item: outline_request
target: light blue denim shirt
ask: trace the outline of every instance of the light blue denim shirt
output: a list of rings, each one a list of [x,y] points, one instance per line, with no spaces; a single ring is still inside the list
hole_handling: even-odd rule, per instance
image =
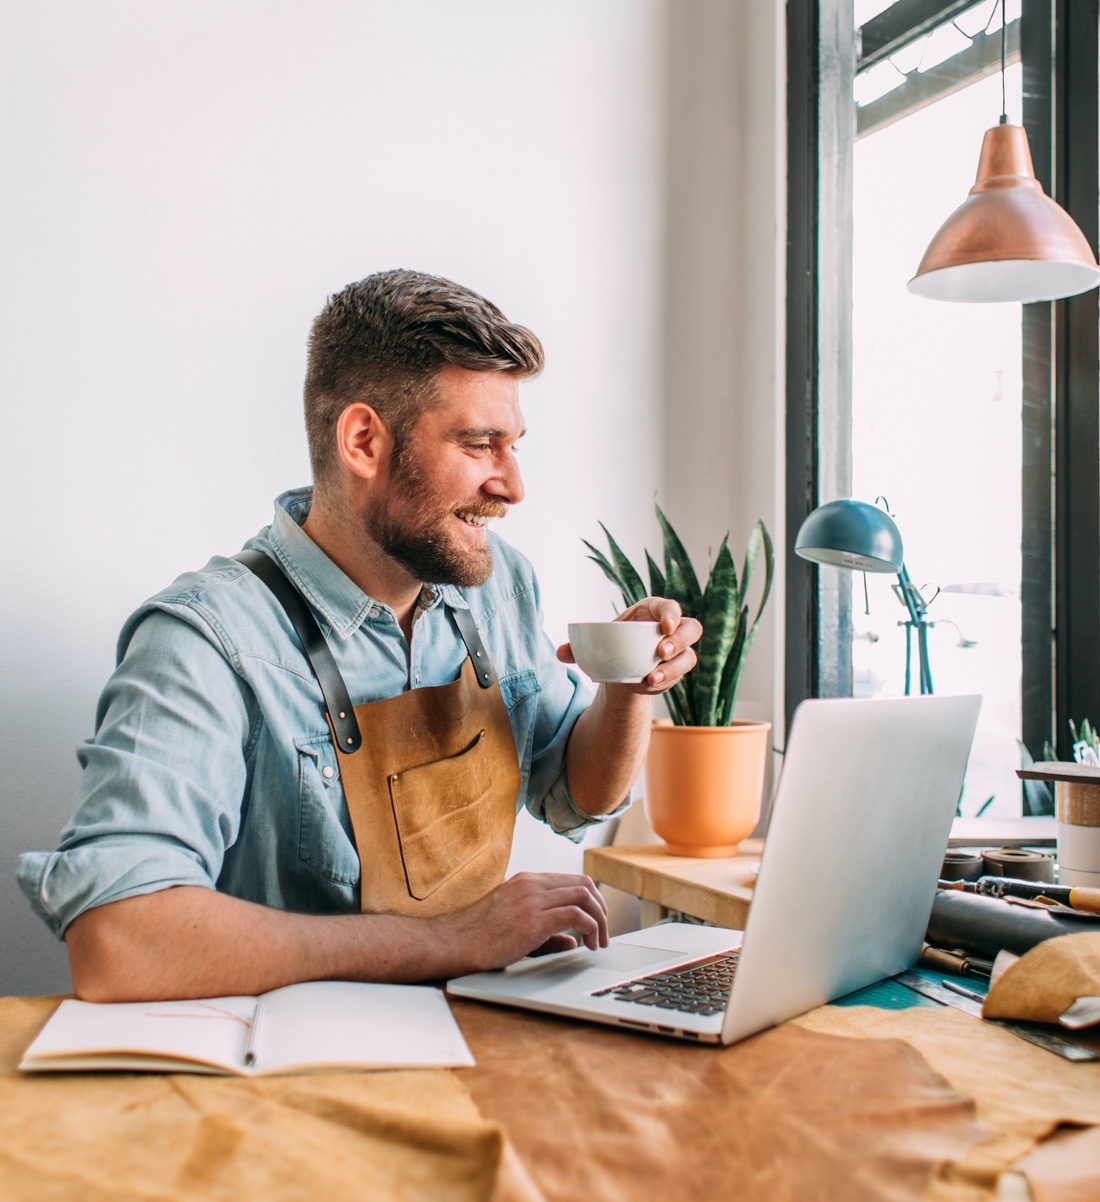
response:
[[[83,910],[176,885],[210,886],[244,899],[302,913],[358,912],[360,865],[319,686],[279,603],[253,574],[233,559],[216,557],[201,571],[186,574],[135,611],[120,633],[117,668],[100,699],[94,736],[77,751],[84,775],[75,811],[56,851],[23,854],[17,879],[35,909],[58,935]],[[273,554],[311,605],[356,705],[456,679],[467,652],[447,607],[470,608],[499,676],[522,771],[517,804],[575,841],[595,819],[577,806],[568,789],[564,756],[571,728],[592,697],[576,671],[558,662],[542,627],[538,588],[531,566],[520,554],[491,533],[494,574],[482,588],[462,590],[446,586],[423,590],[410,648],[391,609],[364,594],[299,527],[308,512],[310,489],[297,489],[277,498],[273,523],[246,545]],[[365,848],[363,872],[370,872],[370,848]]]

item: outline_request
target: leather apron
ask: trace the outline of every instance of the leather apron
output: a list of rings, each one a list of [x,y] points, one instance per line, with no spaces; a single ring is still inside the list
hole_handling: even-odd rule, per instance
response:
[[[458,678],[449,684],[412,689],[387,699],[353,706],[330,650],[308,605],[274,560],[262,552],[246,551],[236,557],[265,583],[286,610],[321,687],[360,864],[360,899],[362,912],[428,917],[457,911],[478,900],[503,881],[511,849],[521,772],[510,724],[496,674],[469,610],[449,609],[469,652]]]

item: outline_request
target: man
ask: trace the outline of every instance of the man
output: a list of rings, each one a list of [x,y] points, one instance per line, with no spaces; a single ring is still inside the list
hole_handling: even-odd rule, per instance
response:
[[[500,967],[531,952],[573,946],[575,930],[591,948],[607,944],[606,909],[591,880],[575,874],[504,874],[518,804],[572,839],[622,806],[645,755],[651,696],[670,687],[692,667],[700,626],[670,601],[652,598],[621,616],[661,622],[661,663],[641,686],[605,685],[590,700],[564,646],[554,655],[541,628],[537,584],[528,563],[485,527],[524,497],[515,451],[523,429],[517,381],[542,369],[542,348],[535,336],[468,289],[420,273],[395,270],[369,277],[331,298],[313,325],[304,403],[315,485],[279,497],[273,522],[236,559],[216,558],[143,604],[122,629],[118,666],[101,699],[95,736],[79,752],[84,772],[78,805],[57,852],[24,855],[18,877],[32,904],[67,944],[75,991],[85,999],[106,1001],[249,994],[308,979],[414,981]]]

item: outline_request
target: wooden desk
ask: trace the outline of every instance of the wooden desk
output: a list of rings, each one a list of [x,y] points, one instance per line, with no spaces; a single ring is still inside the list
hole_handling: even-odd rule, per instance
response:
[[[1100,1100],[1100,1064],[1069,1064],[959,1011],[933,1006],[902,1012],[826,1007],[800,1020],[830,1031],[790,1023],[723,1050],[667,1040],[455,999],[453,1009],[478,1063],[471,1070],[327,1073],[248,1080],[183,1074],[70,1073],[20,1077],[14,1066],[59,999],[3,997],[0,1001],[0,1196],[7,1202],[236,1202],[299,1202],[314,1197],[339,1202],[605,1202],[716,1202],[805,1202],[809,1199],[879,1202],[961,1202],[991,1199],[998,1172],[1063,1122],[1086,1128],[1049,1147],[1048,1184],[1076,1186],[1075,1198],[1096,1198]]]
[[[653,925],[673,911],[732,929],[743,929],[752,898],[752,890],[763,847],[763,840],[748,839],[741,843],[742,854],[735,857],[708,859],[669,855],[662,844],[595,848],[585,850],[584,870],[595,882],[610,885],[642,900],[642,926]]]

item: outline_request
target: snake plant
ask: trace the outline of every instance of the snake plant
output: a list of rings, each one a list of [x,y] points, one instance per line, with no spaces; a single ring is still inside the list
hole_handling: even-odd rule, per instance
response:
[[[663,695],[675,725],[722,726],[730,724],[742,670],[771,588],[774,571],[774,554],[771,539],[762,521],[757,522],[750,535],[739,578],[726,534],[703,587],[681,540],[658,505],[655,510],[663,538],[663,570],[646,550],[649,588],[603,524],[599,523],[608,541],[609,556],[583,539],[591,558],[620,593],[627,608],[650,596],[676,599],[685,615],[699,619],[704,630],[696,649],[699,661],[695,669]],[[748,596],[762,553],[764,561],[764,582],[755,615],[750,624]]]

